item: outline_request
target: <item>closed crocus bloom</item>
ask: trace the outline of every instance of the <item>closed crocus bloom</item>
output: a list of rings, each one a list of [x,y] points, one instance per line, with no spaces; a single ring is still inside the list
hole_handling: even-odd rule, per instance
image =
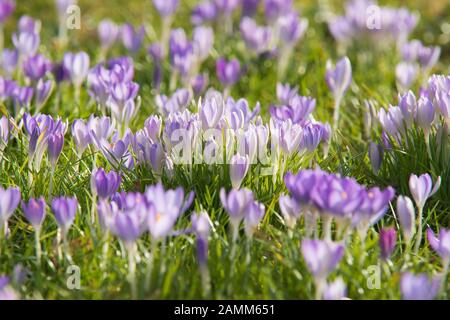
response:
[[[63,235],[66,235],[69,229],[74,221],[78,205],[78,200],[74,197],[71,198],[67,197],[61,197],[53,199],[51,206],[54,213],[58,225],[61,230]]]
[[[416,118],[418,126],[423,129],[425,133],[425,135],[428,135],[429,131],[430,131],[431,125],[434,120],[435,114],[435,109],[431,101],[427,98],[423,96],[419,98],[417,106],[417,116]]]
[[[379,145],[373,142],[370,142],[369,147],[369,151],[368,153],[370,162],[374,173],[377,174],[381,166],[383,158],[383,152],[384,154],[383,148]]]
[[[272,37],[272,30],[268,27],[263,26],[259,26],[253,19],[248,17],[244,17],[240,24],[240,29],[242,37],[246,45],[249,49],[253,50],[255,54],[261,54],[270,50],[270,46]]]
[[[260,0],[243,0],[241,1],[242,9],[242,14],[245,16],[252,16],[256,14],[258,7],[260,3]]]
[[[254,201],[249,204],[244,220],[245,226],[245,230],[247,237],[252,237],[260,222],[263,218],[265,213],[265,208],[263,204],[256,202],[258,201]]]
[[[333,94],[334,98],[336,101],[340,100],[350,85],[352,80],[352,69],[350,61],[348,57],[344,57],[337,62],[335,66],[332,65],[331,61],[327,61],[326,70],[326,81],[330,90]]]
[[[282,195],[279,199],[279,206],[282,214],[284,218],[286,224],[289,228],[293,228],[301,214],[301,208],[299,204],[292,198],[286,195]]]
[[[83,82],[86,78],[89,70],[90,60],[89,55],[84,52],[79,52],[77,53],[67,53],[64,55],[63,62],[64,67],[67,71],[70,78],[74,85],[79,87]]]
[[[237,189],[239,188],[249,169],[250,164],[249,159],[247,155],[243,156],[236,154],[231,158],[230,163],[230,177],[232,184],[233,188]]]
[[[241,75],[241,69],[239,61],[237,59],[233,59],[230,61],[225,60],[224,58],[219,58],[216,63],[216,70],[219,81],[225,86],[230,86],[236,83],[239,79]]]
[[[384,228],[380,230],[379,235],[379,243],[381,251],[381,255],[384,260],[388,259],[392,253],[395,247],[396,241],[396,232],[394,228]]]
[[[248,207],[253,201],[253,194],[251,190],[247,189],[239,189],[241,190],[232,189],[227,196],[225,189],[223,187],[220,192],[220,197],[222,204],[224,208],[230,216],[230,221],[234,229],[237,230],[241,221],[245,216]]]
[[[432,181],[430,174],[423,174],[418,177],[414,174],[411,174],[409,181],[409,188],[417,207],[418,207],[419,211],[422,211],[427,199],[436,193],[440,186],[441,180],[440,176],[436,181],[434,187]]]
[[[221,95],[218,93],[212,94],[206,97],[204,101],[202,101],[199,107],[199,116],[202,123],[203,129],[206,130],[211,128],[215,128],[218,124],[223,115],[224,109],[224,102]]]
[[[214,41],[214,33],[211,27],[199,26],[194,29],[193,36],[193,48],[194,52],[199,60],[202,61],[206,59],[209,55],[213,45]]]
[[[179,2],[179,0],[153,0],[153,3],[155,7],[158,12],[162,17],[166,17],[174,15],[177,9]]]
[[[417,60],[419,53],[420,50],[423,46],[420,40],[411,40],[411,41],[406,43],[401,47],[400,51],[402,56],[402,60],[409,62],[412,62]]]
[[[341,300],[346,299],[347,295],[347,288],[345,283],[341,277],[339,277],[331,283],[327,284],[324,290],[323,295],[323,299],[326,300]]]
[[[397,205],[396,210],[397,216],[399,220],[406,243],[410,242],[415,233],[415,210],[412,202],[410,198],[405,196],[399,196],[397,199]]]
[[[44,81],[43,79],[40,79],[37,84],[36,87],[36,101],[38,105],[39,110],[42,106],[47,100],[51,94],[52,92],[54,82],[51,80]]]
[[[419,69],[417,65],[413,63],[401,62],[396,67],[395,72],[396,76],[397,84],[400,90],[405,91],[409,89],[417,78],[419,70]]]
[[[108,19],[105,19],[100,22],[97,29],[99,40],[100,38],[101,46],[106,49],[107,49],[111,47],[117,40],[120,32],[120,30],[119,26],[112,21]]]
[[[121,179],[120,175],[115,172],[116,171],[111,171],[107,174],[102,168],[98,168],[94,174],[94,183],[95,191],[98,196],[103,199],[111,196],[116,193],[120,185]]]
[[[417,103],[416,98],[413,92],[409,90],[409,91],[399,97],[399,105],[403,118],[406,123],[409,128],[416,117],[417,111]]]
[[[76,146],[79,157],[83,153],[91,141],[88,126],[84,121],[80,119],[76,119],[73,123],[71,129],[73,139]]]
[[[111,225],[111,229],[112,233],[118,237],[128,246],[134,244],[137,239],[141,236],[144,230],[142,227],[142,222],[137,212],[133,210],[129,212],[118,212],[115,216]]]
[[[38,55],[31,56],[24,61],[23,66],[24,72],[27,77],[32,81],[36,81],[40,79],[45,76],[47,72],[49,72],[52,68],[52,62],[40,54],[36,54]]]
[[[280,39],[285,43],[292,46],[296,44],[303,36],[308,26],[308,19],[300,19],[296,13],[291,13],[287,15],[281,16],[278,20],[278,25],[280,29]]]
[[[141,47],[143,39],[145,34],[145,30],[143,26],[142,26],[137,29],[136,29],[130,24],[126,24],[121,27],[122,42],[124,46],[124,47],[132,53],[134,53],[138,51]]]
[[[178,217],[179,216],[170,212],[159,212],[153,207],[148,213],[148,228],[151,235],[153,239],[158,240],[162,239],[169,235],[169,234],[173,229]]]
[[[4,75],[11,77],[16,69],[18,61],[18,51],[5,48],[2,52],[1,54],[0,65],[1,66],[4,73]]]
[[[17,188],[12,188],[4,189],[0,186],[0,229],[5,222],[9,219],[17,207],[20,201],[21,197],[20,190]]]
[[[191,217],[192,225],[192,231],[196,234],[197,238],[197,255],[200,265],[206,265],[208,254],[208,239],[210,232],[212,223],[208,215],[205,211],[201,211],[201,212],[197,214],[193,214]]]
[[[433,250],[441,257],[444,267],[448,266],[450,262],[450,230],[441,227],[438,237],[436,237],[433,231],[429,227],[427,230],[427,235],[428,241]]]
[[[344,254],[344,247],[343,245],[326,240],[304,239],[301,245],[301,250],[309,270],[317,281],[324,281],[327,277],[338,265]]]
[[[200,74],[194,77],[191,81],[192,90],[193,90],[195,96],[197,97],[201,95],[205,90],[208,84],[208,74],[206,73],[202,74]]]
[[[46,205],[45,200],[42,196],[38,199],[33,199],[35,198],[30,199],[28,203],[22,201],[22,208],[27,219],[34,228],[36,230],[40,230],[40,229],[45,218],[45,211]]]
[[[35,20],[31,17],[27,15],[23,15],[19,20],[18,25],[18,30],[21,32],[32,32],[39,33],[40,29],[40,22],[39,20]]]
[[[61,153],[63,147],[64,141],[64,134],[62,133],[57,132],[55,133],[50,133],[47,138],[48,149],[48,153],[49,159],[53,166],[55,165]]]
[[[436,98],[439,110],[438,108],[438,110],[443,117],[449,121],[450,117],[450,93],[443,92],[439,92],[441,93],[437,94],[437,98]]]
[[[419,51],[418,56],[420,63],[424,68],[429,70],[429,69],[433,68],[439,59],[441,48],[437,46],[435,47],[421,47]]]
[[[38,33],[32,32],[19,32],[21,33],[17,33],[13,34],[13,43],[15,47],[18,51],[21,56],[30,56],[35,54],[39,46],[40,42],[40,38]]]
[[[403,274],[400,282],[400,287],[403,299],[406,300],[432,300],[436,297],[439,292],[440,284],[441,280],[438,276],[431,279],[430,280],[426,274],[421,274],[415,275],[410,272]]]
[[[0,3],[0,24],[3,24],[12,14],[15,8],[15,1],[13,0],[1,0]]]
[[[0,116],[0,151],[2,151],[7,144],[9,139],[10,128],[10,124],[9,120],[6,116],[2,116],[1,118]]]

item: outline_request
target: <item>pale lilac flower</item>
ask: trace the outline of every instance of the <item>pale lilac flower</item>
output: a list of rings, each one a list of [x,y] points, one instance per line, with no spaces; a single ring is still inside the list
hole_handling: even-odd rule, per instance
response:
[[[250,17],[255,15],[257,11],[258,7],[260,3],[260,0],[242,0],[241,3],[242,8],[242,12],[243,16],[248,16]]]
[[[348,57],[344,57],[338,61],[334,67],[331,62],[332,61],[327,60],[326,71],[326,81],[328,86],[334,97],[335,101],[340,101],[350,85],[352,80],[352,69],[350,61]]]
[[[72,136],[73,139],[79,156],[81,156],[91,141],[88,125],[84,120],[80,119],[76,119],[73,123],[71,128]]]
[[[10,279],[8,277],[4,276],[0,276],[0,301],[17,300],[21,299],[20,298],[19,294],[15,291],[9,283],[10,283]],[[1,2],[0,5],[1,7]]]
[[[64,142],[64,135],[63,133],[55,132],[56,133],[52,133],[48,134],[47,138],[48,150],[48,156],[51,163],[54,168],[62,150]]]
[[[113,234],[117,236],[128,246],[132,245],[143,233],[144,231],[141,213],[140,211],[145,210],[149,216],[151,214],[155,211],[151,205],[147,208],[143,206],[136,206],[138,207],[125,211],[119,211],[114,217],[110,227]]]
[[[296,13],[293,12],[286,15],[280,17],[277,22],[279,29],[280,40],[282,40],[286,45],[293,46],[303,37],[308,26],[308,19],[300,19]]]
[[[214,33],[212,28],[203,26],[199,26],[194,29],[192,39],[193,37],[193,41],[192,41],[194,53],[200,61],[204,61],[208,57],[213,46],[214,40]]]
[[[420,62],[424,69],[428,70],[432,69],[437,62],[438,62],[441,50],[441,48],[437,46],[435,47],[421,47],[418,54],[418,58]]]
[[[257,201],[253,201],[248,205],[244,220],[245,228],[245,232],[247,236],[248,237],[252,237],[260,222],[263,218],[265,213],[265,208],[263,204],[257,202]]]
[[[206,73],[202,74],[200,74],[194,77],[191,81],[192,90],[193,90],[195,96],[197,97],[201,95],[205,90],[208,84],[208,74]]]
[[[0,226],[3,226],[9,219],[17,207],[20,201],[21,197],[20,190],[17,188],[13,188],[3,189],[0,185]]]
[[[117,40],[119,36],[120,32],[120,27],[112,21],[108,19],[105,19],[100,22],[97,29],[99,39],[103,48],[106,49],[110,48]]]
[[[250,163],[248,155],[242,156],[238,154],[236,154],[231,158],[230,163],[230,179],[232,183],[233,188],[237,189],[239,188],[249,169]]]
[[[252,50],[257,54],[261,54],[265,52],[270,50],[269,46],[271,41],[272,35],[271,28],[257,25],[253,19],[248,17],[244,17],[240,24],[240,29],[242,37],[247,47]]]
[[[234,10],[236,9],[239,4],[240,1],[238,0],[212,0],[216,7],[219,12],[224,15],[231,15]]]
[[[197,238],[197,257],[200,265],[206,265],[207,261],[208,253],[208,239],[211,229],[212,223],[208,215],[205,211],[201,211],[200,213],[196,213],[192,214],[191,218],[192,224],[192,231],[196,234]]]
[[[277,83],[276,88],[276,92],[277,98],[281,104],[285,105],[289,105],[290,102],[293,97],[297,96],[298,87],[292,87],[288,84]]]
[[[166,17],[174,15],[178,7],[179,1],[180,0],[153,0],[153,3],[156,9],[162,17]]]
[[[28,204],[22,200],[22,208],[27,219],[31,224],[35,230],[39,231],[45,218],[46,203],[44,198],[41,196],[38,200],[33,198],[29,200]]]
[[[409,179],[409,188],[417,207],[420,213],[422,211],[426,201],[429,198],[437,192],[440,186],[441,182],[441,178],[439,176],[433,187],[431,176],[428,174],[423,174],[418,177],[414,174],[412,174]]]
[[[216,63],[216,71],[219,81],[225,86],[230,86],[236,83],[239,79],[241,75],[241,69],[239,61],[237,59],[233,59],[228,61],[223,58],[219,58]]]
[[[341,277],[339,277],[331,283],[328,283],[324,289],[323,295],[323,299],[326,300],[342,300],[346,298],[347,296],[347,288],[345,283]]]
[[[23,64],[23,69],[26,76],[32,81],[36,81],[40,79],[45,76],[47,72],[49,72],[52,68],[52,62],[40,54],[36,54],[38,55],[31,56],[26,59]]]
[[[132,53],[136,53],[141,47],[143,39],[145,34],[145,30],[144,26],[140,26],[137,30],[130,24],[126,24],[121,27],[122,42],[124,46],[124,47]]]
[[[439,277],[435,277],[430,280],[426,274],[421,274],[415,275],[408,272],[403,274],[400,282],[400,287],[403,299],[406,300],[433,300],[437,296],[439,292],[441,279]]]
[[[274,21],[279,17],[285,15],[290,12],[292,11],[292,5],[293,1],[291,0],[264,0],[264,8],[265,16],[266,18],[269,22]]]
[[[202,124],[202,128],[205,130],[212,128],[216,128],[219,122],[223,115],[224,109],[224,102],[222,97],[220,93],[211,94],[206,96],[205,98],[199,106],[199,116]]]
[[[395,229],[391,227],[392,228],[384,228],[380,230],[379,235],[379,242],[381,253],[382,258],[385,260],[389,259],[395,247],[396,243],[396,237],[397,235]]]
[[[397,65],[395,71],[396,76],[397,84],[400,90],[405,91],[407,91],[412,85],[417,78],[419,70],[416,64],[412,63],[402,62],[398,64]]]
[[[399,106],[404,120],[408,128],[409,128],[414,121],[416,117],[417,111],[417,103],[416,98],[413,92],[409,90],[409,91],[402,95],[399,95]]]
[[[415,210],[412,202],[410,198],[405,196],[399,196],[397,199],[396,213],[400,223],[405,241],[408,245],[415,233]]]
[[[18,58],[19,54],[17,50],[10,49],[4,48],[1,54],[1,59],[0,64],[3,71],[6,76],[11,77],[14,73],[16,69],[18,62]]]
[[[289,196],[283,194],[283,195],[280,196],[279,201],[279,206],[282,214],[284,218],[286,224],[289,228],[293,228],[300,217],[301,215],[301,207],[299,203]]]
[[[36,97],[37,109],[40,110],[40,109],[51,95],[53,87],[53,82],[52,80],[48,80],[44,81],[43,79],[40,79],[36,85]]]
[[[344,245],[325,240],[319,240],[303,239],[301,246],[301,250],[306,263],[309,270],[317,281],[325,281],[328,276],[338,265],[344,254]]]
[[[430,100],[424,96],[421,96],[418,101],[417,106],[417,118],[416,118],[418,126],[424,131],[425,135],[428,135],[430,129],[435,117],[435,108]]]
[[[223,187],[220,191],[220,196],[221,202],[224,208],[230,216],[230,222],[234,230],[238,229],[240,223],[245,216],[249,206],[253,201],[253,194],[251,190],[245,188],[240,190],[232,189],[227,195],[225,190]]]
[[[3,151],[3,150],[7,144],[9,139],[10,129],[10,121],[7,116],[4,116],[0,117],[0,152]]]
[[[429,227],[427,230],[427,235],[428,241],[433,250],[441,257],[444,267],[446,267],[450,262],[450,230],[443,228],[440,229],[438,237],[436,237],[432,230]]]
[[[194,8],[191,17],[191,22],[195,25],[200,25],[206,22],[209,22],[215,20],[218,14],[218,11],[216,7],[212,1],[207,0],[200,3],[196,6]]]
[[[400,51],[402,56],[402,60],[408,62],[413,62],[417,60],[419,56],[419,53],[423,46],[420,40],[411,40],[411,41],[406,43],[401,47]]]
[[[13,36],[12,40],[15,47],[21,56],[26,56],[24,57],[30,56],[35,54],[39,46],[40,42],[40,37],[38,33],[32,32],[21,32],[19,33],[14,33]]]
[[[52,200],[52,204],[51,206],[53,211],[55,215],[55,218],[62,233],[64,237],[73,223],[75,218],[76,213],[78,206],[78,200],[74,197],[60,197]]]
[[[67,53],[64,55],[63,62],[64,68],[66,69],[71,80],[76,87],[80,87],[83,82],[86,78],[88,74],[89,70],[90,59],[88,54],[82,51],[77,53]]]

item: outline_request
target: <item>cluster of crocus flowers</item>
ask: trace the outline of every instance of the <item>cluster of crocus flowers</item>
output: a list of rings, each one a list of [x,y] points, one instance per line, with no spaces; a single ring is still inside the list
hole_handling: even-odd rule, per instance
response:
[[[331,33],[335,39],[342,46],[346,47],[354,40],[370,38],[374,43],[384,43],[385,45],[391,43],[404,43],[409,35],[414,29],[418,22],[418,15],[409,11],[405,8],[395,8],[384,6],[379,6],[376,1],[370,0],[351,0],[346,3],[344,15],[335,17],[329,21],[328,26]]]
[[[289,173],[285,176],[285,184],[291,195],[291,199],[283,198],[281,207],[285,216],[289,216],[288,222],[291,227],[301,214],[292,209],[298,209],[305,217],[305,231],[307,236],[318,235],[318,227],[316,219],[321,216],[323,224],[322,236],[326,239],[332,239],[332,219],[336,224],[336,238],[340,237],[345,241],[352,229],[356,229],[364,243],[368,228],[382,218],[395,194],[394,190],[390,186],[383,191],[377,187],[367,188],[359,184],[352,178],[330,174],[319,169],[313,170],[302,170],[296,175]],[[292,201],[298,202],[292,205]]]

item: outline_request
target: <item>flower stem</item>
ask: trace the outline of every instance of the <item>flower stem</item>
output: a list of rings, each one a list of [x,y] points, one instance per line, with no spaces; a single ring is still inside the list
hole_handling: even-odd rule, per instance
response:
[[[137,244],[134,243],[127,245],[128,257],[129,279],[131,290],[132,295],[132,299],[137,299],[137,295],[136,274],[136,245]]]
[[[419,207],[418,209],[417,224],[417,230],[416,239],[414,247],[414,254],[418,255],[417,254],[422,240],[422,223],[423,207]]]
[[[40,267],[41,265],[41,257],[42,253],[40,241],[40,230],[36,230],[35,233],[35,240],[36,252],[36,256],[37,266]]]

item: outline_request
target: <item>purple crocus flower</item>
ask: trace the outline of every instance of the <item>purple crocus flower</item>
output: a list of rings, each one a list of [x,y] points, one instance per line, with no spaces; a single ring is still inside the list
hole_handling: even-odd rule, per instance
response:
[[[77,53],[69,53],[71,52],[65,54],[63,59],[63,63],[65,70],[67,70],[68,75],[71,80],[76,87],[80,87],[83,82],[86,78],[88,74],[89,70],[90,59],[88,54],[82,51]]]
[[[9,278],[5,276],[0,276],[0,301],[18,300],[20,297],[18,293],[11,287]]]
[[[36,85],[36,102],[38,106],[37,109],[39,110],[42,106],[47,100],[51,94],[53,87],[53,81],[51,80],[44,81],[43,79],[40,79]]]
[[[33,97],[34,91],[35,90],[31,87],[26,86],[24,87],[18,86],[13,89],[13,90],[12,94],[11,94],[15,104],[19,106],[20,108],[24,108],[28,109],[31,103]]]
[[[418,101],[417,106],[417,111],[416,120],[419,127],[424,131],[426,138],[428,138],[428,136],[433,120],[434,122],[435,114],[435,108],[433,104],[427,97],[423,96],[421,96]]]
[[[232,184],[233,188],[237,189],[239,188],[249,169],[250,163],[248,155],[242,156],[238,154],[236,154],[231,158],[230,163],[230,177]]]
[[[415,233],[415,210],[412,202],[410,198],[405,196],[399,196],[397,199],[396,213],[400,223],[405,241],[408,245]]]
[[[396,241],[396,232],[394,228],[384,228],[380,230],[379,235],[379,243],[381,251],[381,255],[384,260],[390,259],[389,258],[393,251],[395,247]]]
[[[264,0],[264,10],[266,19],[270,22],[274,21],[279,17],[288,13],[292,10],[292,0]]]
[[[145,34],[145,30],[144,26],[140,26],[137,30],[130,24],[126,24],[121,27],[122,42],[124,46],[124,47],[132,53],[136,53],[141,47],[143,39]]]
[[[403,274],[400,282],[400,287],[403,299],[406,300],[433,300],[437,296],[439,292],[441,279],[437,277],[431,279],[430,280],[426,274],[421,274],[415,275],[408,272]]]
[[[240,29],[242,37],[247,47],[254,51],[258,55],[270,50],[269,46],[271,42],[272,34],[271,29],[268,27],[258,26],[253,19],[248,17],[244,17],[240,24]]]
[[[4,116],[0,117],[0,152],[3,151],[4,148],[7,144],[9,139],[10,127],[10,121],[7,116]]]
[[[412,85],[417,78],[419,71],[419,69],[416,64],[412,63],[404,62],[402,62],[397,65],[395,70],[396,78],[399,89],[403,91],[407,91]]]
[[[276,88],[276,94],[277,98],[281,104],[285,105],[289,105],[290,102],[293,97],[297,96],[298,88],[299,87],[292,87],[288,84],[277,83]]]
[[[19,54],[17,50],[15,50],[4,48],[1,54],[0,65],[6,76],[11,77],[14,73],[16,69],[18,62],[18,58]]]
[[[246,213],[249,205],[253,202],[253,194],[251,190],[245,188],[240,190],[232,189],[227,195],[225,190],[223,187],[220,191],[220,198],[223,206],[229,215],[231,224],[234,230],[238,230],[240,222],[244,219]]]
[[[325,240],[309,239],[303,239],[301,246],[301,250],[306,263],[309,270],[315,278],[317,282],[325,281],[327,277],[338,265],[344,254],[344,245]]]
[[[444,267],[445,268],[450,262],[450,230],[441,227],[438,237],[436,237],[433,231],[429,227],[427,230],[427,235],[428,241],[433,250],[441,257]]]
[[[47,136],[48,152],[49,159],[52,164],[53,168],[55,166],[63,147],[64,141],[64,134],[59,132],[54,132],[56,133],[51,133]]]
[[[263,204],[257,202],[257,201],[253,201],[248,205],[244,220],[245,226],[245,230],[247,237],[252,237],[260,222],[263,218],[265,213],[265,208]]]
[[[214,40],[214,33],[212,28],[203,26],[199,26],[194,29],[192,38],[193,38],[192,44],[194,53],[200,61],[204,61],[208,57],[213,46]]]
[[[145,229],[143,229],[141,217],[137,211],[132,209],[124,212],[118,212],[115,216],[113,221],[111,225],[111,231],[117,236],[128,246],[134,244],[137,239],[141,236]]]
[[[205,74],[200,74],[192,78],[191,83],[192,89],[196,97],[200,96],[205,90],[208,84],[208,74],[204,73]]]
[[[208,22],[212,21],[217,18],[218,12],[218,11],[216,7],[213,2],[209,1],[204,1],[195,6],[192,13],[191,18],[191,22],[195,25],[200,25],[206,22]]]
[[[243,16],[247,16],[250,17],[255,15],[258,9],[259,3],[260,5],[260,0],[242,0],[241,2],[242,8],[242,12]]]
[[[31,81],[36,81],[42,78],[48,72],[52,69],[52,62],[40,54],[28,57],[24,62],[23,69],[25,74]]]
[[[15,1],[13,0],[1,0],[0,3],[0,24],[4,24],[4,23],[12,14],[15,9]]]
[[[166,17],[174,15],[178,7],[179,1],[180,0],[153,0],[153,3],[156,9],[162,17]]]
[[[280,38],[285,44],[289,46],[293,46],[303,37],[308,26],[308,19],[300,19],[296,13],[290,13],[279,18],[277,22],[278,23]]]
[[[428,70],[432,69],[439,59],[441,48],[437,46],[435,47],[426,47],[422,46],[419,50],[418,54],[418,58],[420,62],[424,69]]]
[[[350,85],[352,80],[352,69],[350,61],[348,57],[344,57],[338,61],[334,67],[331,62],[332,61],[327,61],[326,72],[326,82],[334,97],[335,101],[340,101]]]
[[[241,69],[239,61],[237,59],[233,59],[230,61],[225,60],[224,58],[219,58],[216,63],[216,72],[220,82],[225,86],[230,86],[236,83],[239,79],[241,75]]]
[[[377,174],[381,166],[383,159],[384,150],[383,147],[373,142],[370,142],[369,147],[368,154],[372,169],[375,174]]]
[[[3,189],[0,185],[0,227],[2,227],[9,219],[17,207],[20,201],[21,197],[20,190],[17,188],[13,188]]]
[[[232,12],[236,9],[239,4],[239,0],[213,0],[214,3],[217,9],[221,14],[226,15],[231,15]]]
[[[422,212],[425,204],[428,198],[429,198],[437,192],[440,186],[441,180],[440,176],[436,181],[434,187],[432,181],[430,174],[423,174],[418,177],[414,174],[412,174],[409,179],[409,188],[417,207],[418,207],[419,212]]]
[[[18,29],[20,32],[24,32],[39,33],[40,29],[40,22],[35,20],[31,17],[27,15],[22,15],[18,22]]]
[[[25,57],[30,56],[35,54],[39,46],[40,42],[40,38],[38,33],[32,32],[19,32],[21,33],[17,33],[13,34],[13,38],[12,38],[14,46],[18,51],[20,55]]]
[[[102,199],[107,198],[111,196],[116,193],[120,185],[121,179],[120,175],[115,172],[116,171],[111,171],[107,174],[102,168],[98,168],[93,175],[93,189],[98,196]]]
[[[22,201],[22,208],[27,219],[31,224],[35,230],[39,231],[45,218],[45,211],[46,205],[45,200],[42,196],[38,199],[31,198],[28,203]]]
[[[120,32],[120,30],[119,26],[112,21],[108,19],[105,19],[100,22],[97,29],[99,39],[102,47],[105,50],[109,49],[117,40]]]
[[[279,206],[282,214],[284,218],[286,224],[289,228],[293,228],[295,225],[298,219],[301,215],[301,207],[298,202],[293,199],[293,198],[286,195],[281,195],[279,199]]]
[[[73,139],[77,149],[78,155],[81,156],[91,141],[90,134],[88,127],[88,125],[84,121],[80,119],[76,119],[73,123],[71,128],[72,136]]]
[[[63,236],[65,236],[70,228],[74,221],[78,205],[78,200],[74,197],[60,197],[52,200],[51,206],[53,211],[55,215],[56,220],[60,229],[61,229]]]
[[[197,214],[193,214],[191,217],[192,225],[192,231],[196,234],[197,238],[197,255],[200,266],[206,266],[208,254],[208,239],[210,232],[212,223],[208,215],[205,211],[201,211],[201,212]]]
[[[339,277],[331,283],[327,284],[324,290],[323,295],[323,299],[326,300],[342,300],[346,298],[347,294],[347,288],[345,283],[341,277]]]
[[[414,93],[409,90],[409,91],[404,94],[399,96],[399,105],[401,113],[402,113],[403,119],[408,127],[410,127],[413,121],[415,120],[417,112],[417,102]]]

